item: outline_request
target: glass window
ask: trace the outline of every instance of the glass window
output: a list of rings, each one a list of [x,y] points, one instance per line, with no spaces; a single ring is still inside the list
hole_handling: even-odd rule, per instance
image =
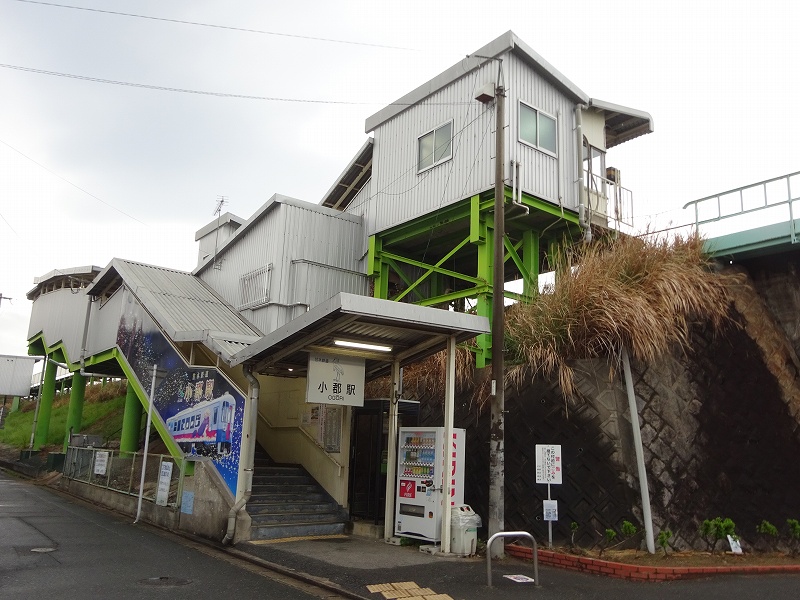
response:
[[[519,114],[519,136],[520,140],[533,146],[537,146],[538,135],[537,130],[537,112],[521,102]]]
[[[556,119],[531,107],[521,101],[519,104],[519,140],[526,144],[553,154],[557,154],[557,132]]]
[[[452,156],[452,137],[453,123],[451,121],[418,138],[418,171],[424,170],[450,159]]]
[[[538,118],[539,130],[539,146],[544,149],[556,155],[556,120],[539,112]]]

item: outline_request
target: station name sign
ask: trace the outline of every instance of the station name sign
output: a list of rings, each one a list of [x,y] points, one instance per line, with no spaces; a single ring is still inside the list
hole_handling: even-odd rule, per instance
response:
[[[306,402],[310,403],[358,406],[364,406],[365,361],[363,358],[339,355],[331,353],[310,352],[308,369]]]

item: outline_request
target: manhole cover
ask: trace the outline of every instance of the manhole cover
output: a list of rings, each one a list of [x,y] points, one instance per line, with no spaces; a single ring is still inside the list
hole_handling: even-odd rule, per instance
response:
[[[139,581],[140,584],[152,586],[179,586],[191,584],[193,580],[164,576],[160,577],[155,577],[143,579]]]
[[[31,548],[30,552],[39,553],[47,553],[52,552],[56,550],[56,548],[50,547],[40,547],[38,548]]]

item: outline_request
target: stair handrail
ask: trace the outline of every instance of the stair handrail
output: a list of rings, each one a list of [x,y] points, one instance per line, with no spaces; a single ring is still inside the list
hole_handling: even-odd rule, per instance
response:
[[[258,412],[258,418],[263,421],[265,425],[271,429],[297,429],[313,443],[315,447],[321,451],[326,457],[338,467],[338,471],[337,476],[341,477],[344,466],[331,455],[312,435],[303,428],[291,425],[276,426],[271,423],[267,417],[260,412]]]

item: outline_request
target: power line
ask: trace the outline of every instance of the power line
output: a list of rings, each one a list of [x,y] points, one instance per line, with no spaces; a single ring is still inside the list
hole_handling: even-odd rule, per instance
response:
[[[51,174],[85,194],[125,216],[145,226],[149,226],[147,224],[107,202],[85,190],[52,170],[33,159],[1,139],[0,142],[12,150]]]
[[[0,212],[0,218],[2,218],[2,219],[15,235],[19,235],[17,233],[6,218]]]
[[[395,106],[410,106],[412,103],[392,103],[385,105],[379,102],[359,102],[313,99],[307,99],[249,95],[188,89],[106,79],[66,73],[8,64],[0,64],[0,68],[4,68],[21,71],[92,82],[163,91],[228,98],[234,98],[252,100],[292,103],[326,104],[337,105],[372,105]],[[470,104],[467,102],[447,102],[441,103],[429,102],[428,105],[457,105]]]
[[[91,12],[173,23],[241,32],[284,37],[317,41],[397,50],[416,51],[411,48],[335,39],[284,33],[247,28],[206,23],[136,14],[113,11],[101,9],[59,4],[34,0],[15,0],[19,2],[32,4]]]

